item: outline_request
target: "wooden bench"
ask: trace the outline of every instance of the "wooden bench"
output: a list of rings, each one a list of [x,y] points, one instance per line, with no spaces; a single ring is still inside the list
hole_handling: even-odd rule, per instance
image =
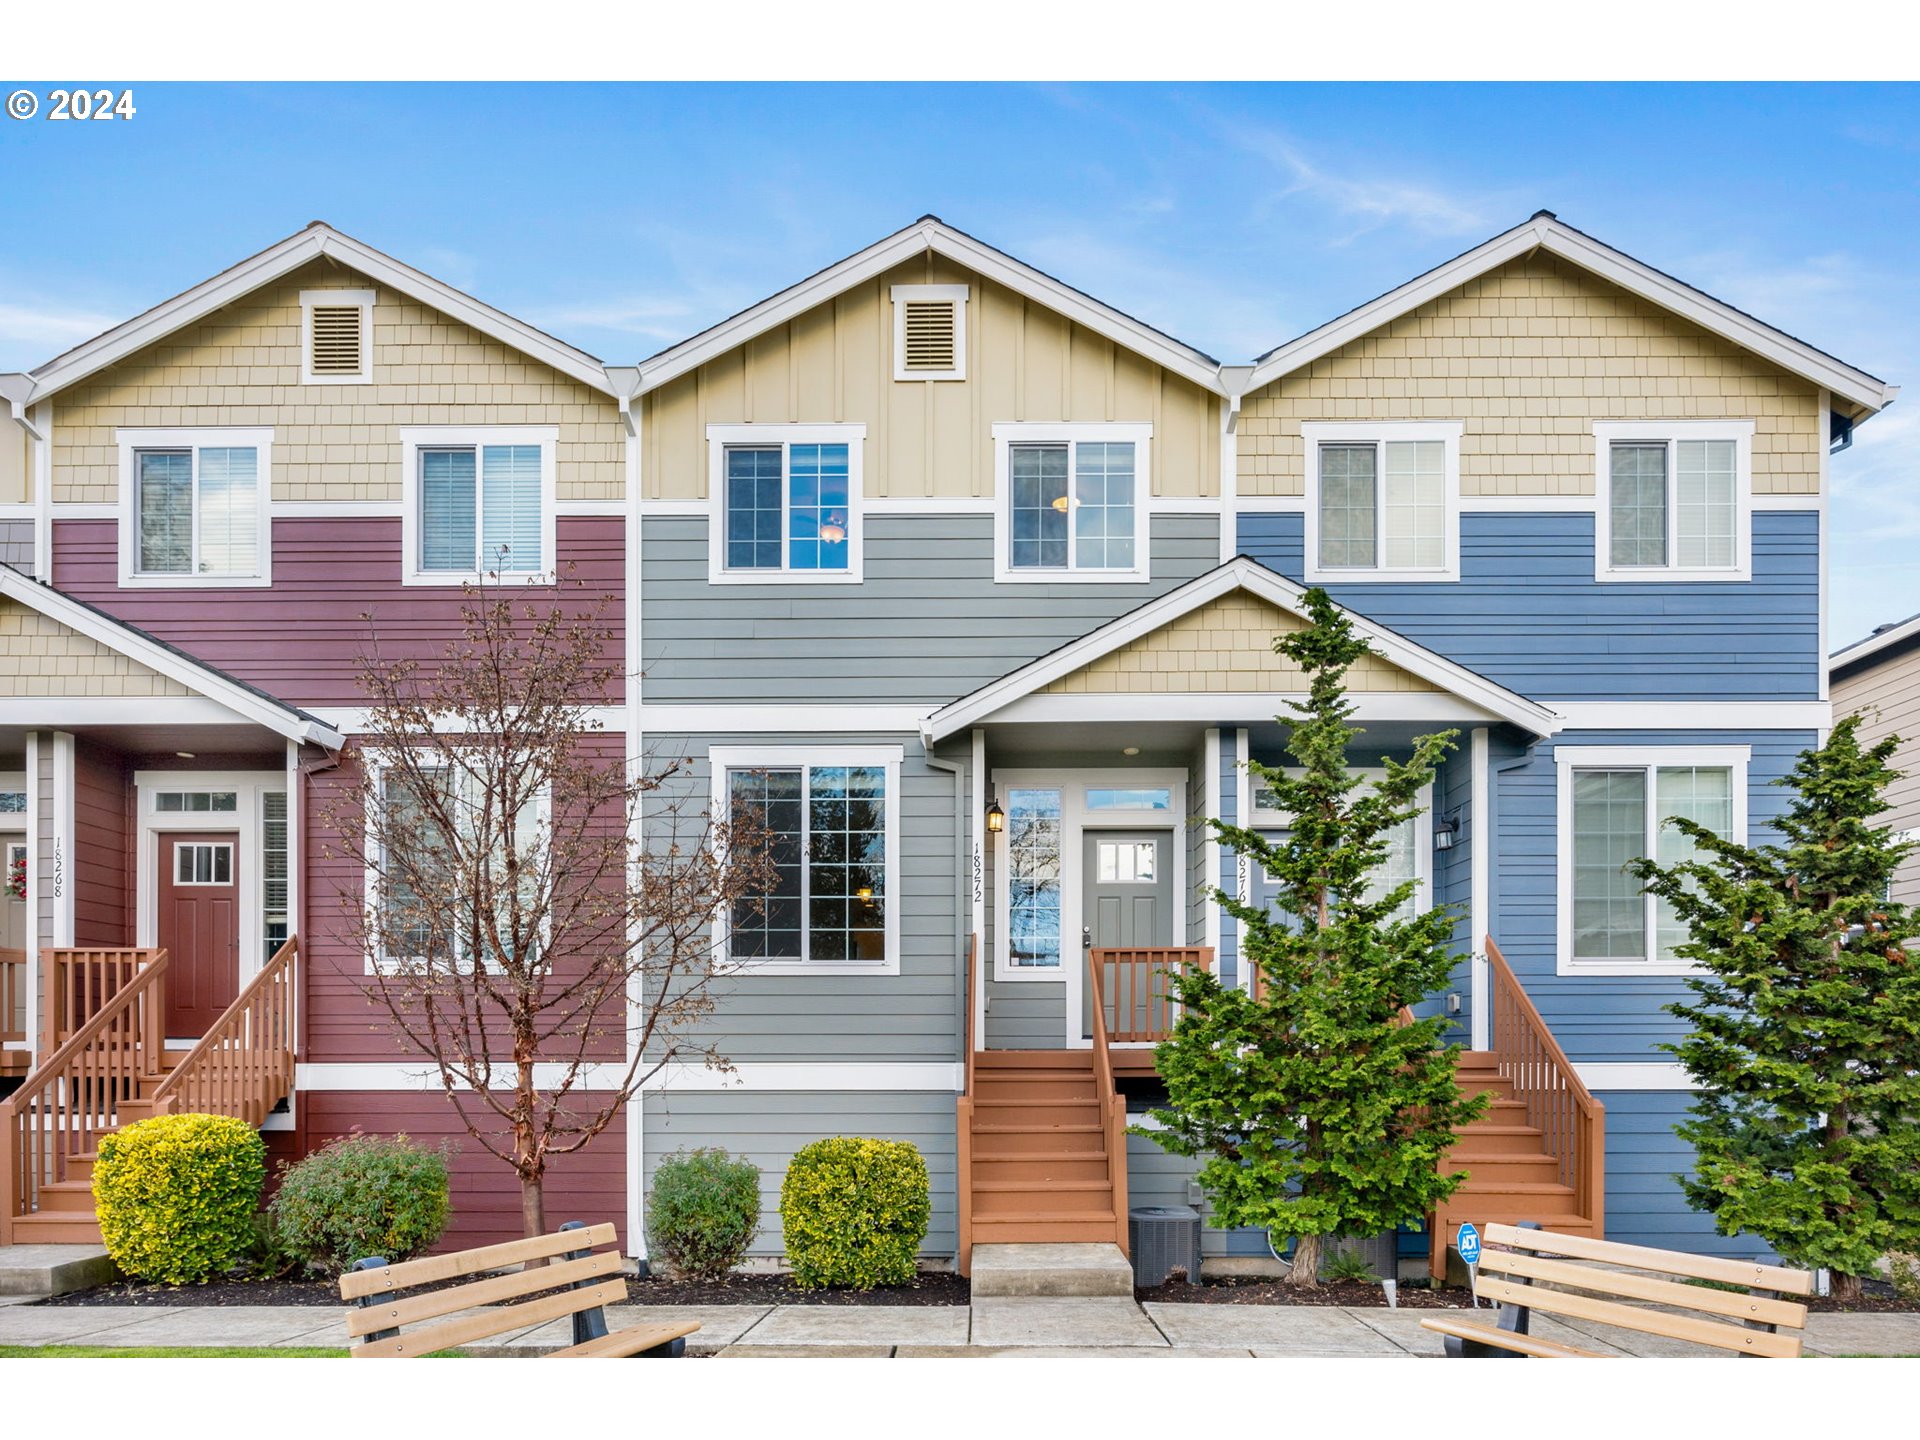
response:
[[[350,1303],[346,1321],[354,1358],[415,1358],[569,1316],[573,1317],[573,1344],[541,1358],[677,1357],[684,1354],[685,1337],[701,1328],[693,1322],[636,1326],[609,1333],[602,1307],[627,1301],[627,1291],[617,1250],[593,1251],[616,1240],[614,1225],[570,1222],[554,1234],[393,1265],[378,1257],[359,1260],[340,1280],[342,1299]],[[476,1274],[486,1277],[413,1295],[398,1293]]]
[[[1480,1297],[1501,1303],[1497,1326],[1441,1317],[1423,1319],[1422,1327],[1443,1334],[1448,1356],[1475,1358],[1604,1358],[1597,1352],[1529,1335],[1529,1315],[1535,1311],[1760,1357],[1793,1358],[1801,1354],[1807,1306],[1781,1297],[1810,1295],[1814,1278],[1808,1272],[1748,1262],[1698,1256],[1502,1224],[1484,1225],[1477,1289]],[[1666,1276],[1743,1287],[1737,1291],[1680,1283]]]

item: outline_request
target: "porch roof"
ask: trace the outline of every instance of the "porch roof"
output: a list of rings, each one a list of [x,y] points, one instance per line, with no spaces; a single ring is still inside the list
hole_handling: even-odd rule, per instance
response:
[[[286,739],[339,749],[345,737],[324,721],[200,661],[163,640],[0,563],[0,616],[10,609],[19,617],[0,637],[0,661],[11,680],[0,703],[0,725],[25,726],[233,724],[236,719],[259,726]]]
[[[923,736],[930,745],[986,721],[1089,720],[1112,708],[1111,718],[1247,723],[1271,718],[1284,701],[1304,697],[1305,685],[1289,683],[1300,672],[1269,648],[1275,624],[1306,624],[1305,588],[1243,555],[935,711],[923,723]],[[1351,673],[1359,718],[1429,721],[1506,721],[1541,737],[1553,734],[1562,723],[1552,711],[1349,610],[1348,618],[1373,651]]]

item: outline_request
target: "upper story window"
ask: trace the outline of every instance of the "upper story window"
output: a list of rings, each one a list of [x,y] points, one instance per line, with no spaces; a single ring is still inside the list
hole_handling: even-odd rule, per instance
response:
[[[1367,903],[1379,903],[1405,882],[1412,881],[1416,888],[1404,897],[1391,918],[1400,922],[1409,921],[1431,904],[1433,837],[1433,785],[1423,786],[1414,802],[1418,812],[1390,828],[1382,835],[1383,852],[1380,865],[1370,873],[1362,898]],[[1269,786],[1256,784],[1250,789],[1251,821],[1272,841],[1283,844],[1292,828],[1292,815],[1280,807],[1277,793]],[[1258,878],[1265,890],[1257,892],[1262,903],[1272,908],[1278,901],[1271,892],[1279,887],[1280,879],[1262,869]],[[1353,771],[1369,790],[1386,778],[1386,770],[1376,767],[1355,767]],[[1297,779],[1304,771],[1289,765],[1284,771]]]
[[[1306,535],[1305,578],[1312,583],[1457,580],[1459,576],[1459,422],[1302,423],[1306,454]]]
[[[992,427],[996,454],[996,580],[1036,582],[1141,581],[1149,577],[1147,506],[1151,425],[1130,423],[1005,423]]]
[[[966,376],[966,311],[970,288],[965,285],[935,284],[901,284],[890,288],[894,314],[894,380],[964,380]]]
[[[404,582],[411,585],[457,584],[487,576],[520,583],[544,583],[555,573],[554,472],[558,433],[556,427],[411,427],[402,429]]]
[[[269,582],[270,429],[214,430],[118,430],[122,501],[119,543],[121,584],[127,586],[261,586]]]
[[[1601,581],[1745,580],[1750,577],[1751,443],[1754,426],[1750,421],[1653,421],[1596,423],[1598,518],[1595,573]]]
[[[854,424],[809,425],[747,424],[708,426],[712,507],[710,526],[710,579],[715,583],[850,583],[862,578],[860,517],[865,426]]]
[[[1560,973],[1675,973],[1692,968],[1675,954],[1689,932],[1667,902],[1643,892],[1642,882],[1626,868],[1631,862],[1651,855],[1666,866],[1695,856],[1697,848],[1688,836],[1665,823],[1671,816],[1689,818],[1722,838],[1745,842],[1747,747],[1557,747],[1555,754],[1559,780],[1559,847]]]
[[[376,296],[372,290],[330,289],[300,292],[302,315],[302,384],[363,384],[372,382],[372,315]]]

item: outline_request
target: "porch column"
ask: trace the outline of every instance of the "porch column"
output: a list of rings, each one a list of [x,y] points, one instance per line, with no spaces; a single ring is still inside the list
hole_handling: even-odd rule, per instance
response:
[[[49,950],[73,945],[74,916],[72,867],[74,738],[67,732],[31,732],[27,737],[28,841],[29,851],[27,911],[29,967],[27,1032],[33,1040],[37,1062],[54,1049]]]
[[[1487,727],[1474,727],[1470,737],[1470,828],[1469,835],[1471,955],[1471,1048],[1484,1051],[1491,1046],[1491,1030],[1489,1010],[1491,987],[1487,945],[1490,928],[1490,874],[1492,838],[1489,801],[1489,755]]]
[[[971,775],[971,805],[967,828],[971,841],[969,859],[970,872],[971,930],[975,946],[973,989],[966,1002],[973,1008],[974,1043],[978,1049],[986,1049],[986,977],[991,960],[986,948],[986,840],[984,819],[987,803],[986,731],[976,728],[971,733],[970,771]]]

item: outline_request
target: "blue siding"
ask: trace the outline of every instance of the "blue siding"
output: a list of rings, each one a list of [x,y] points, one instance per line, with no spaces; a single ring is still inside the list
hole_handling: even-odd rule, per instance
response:
[[[1818,630],[1818,515],[1808,511],[1761,511],[1753,514],[1754,580],[1737,584],[1601,584],[1594,579],[1594,516],[1562,512],[1469,512],[1461,515],[1461,581],[1453,584],[1366,584],[1327,587],[1340,603],[1522,694],[1541,700],[1674,700],[1817,699],[1822,660]],[[1297,512],[1262,512],[1239,516],[1238,549],[1297,582],[1303,577],[1304,516]]]
[[[1693,1098],[1687,1091],[1611,1091],[1596,1094],[1607,1110],[1606,1238],[1613,1241],[1737,1258],[1771,1258],[1770,1247],[1752,1235],[1724,1236],[1716,1233],[1712,1215],[1690,1208],[1676,1178],[1692,1166],[1691,1150],[1673,1131],[1684,1118]]]

